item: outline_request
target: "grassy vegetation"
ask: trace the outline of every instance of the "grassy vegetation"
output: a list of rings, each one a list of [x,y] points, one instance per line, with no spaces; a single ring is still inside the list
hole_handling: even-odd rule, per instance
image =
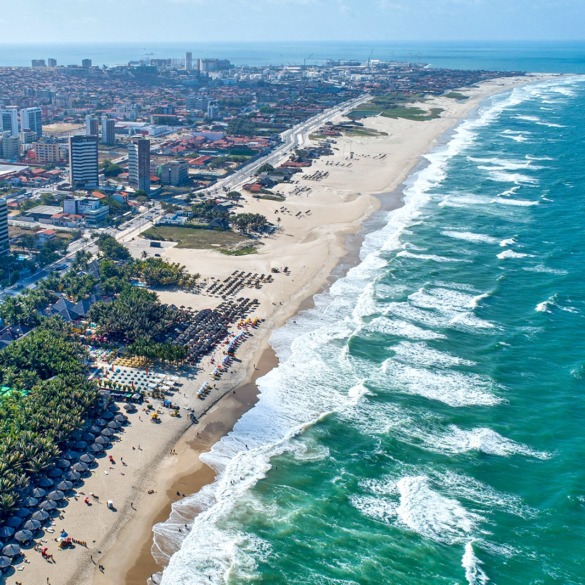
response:
[[[142,233],[147,239],[178,242],[178,248],[202,249],[230,249],[248,240],[248,238],[230,231],[212,230],[201,227],[193,226],[156,226]]]
[[[395,107],[384,110],[381,114],[382,116],[392,118],[401,118],[416,121],[424,121],[439,118],[444,109],[440,108],[432,108],[429,112],[416,107]]]
[[[219,250],[222,254],[232,256],[240,256],[253,254],[257,254],[257,248],[253,246],[248,246],[232,250],[228,249],[221,249]]]
[[[387,136],[388,133],[369,128],[361,127],[357,127],[351,129],[346,132],[347,136],[360,137],[370,137]]]
[[[270,200],[280,202],[286,201],[285,196],[273,193],[271,194],[267,194],[256,196],[254,197],[257,199]]]
[[[452,91],[454,92],[445,93],[445,97],[452,99],[459,100],[463,101],[469,99],[469,96],[467,96],[461,93]]]

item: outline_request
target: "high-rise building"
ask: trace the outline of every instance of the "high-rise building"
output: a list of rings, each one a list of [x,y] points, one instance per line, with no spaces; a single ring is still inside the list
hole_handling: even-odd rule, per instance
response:
[[[12,136],[18,136],[18,106],[8,106],[0,111],[1,123],[1,128],[2,132],[10,132]]]
[[[86,133],[87,136],[98,136],[99,132],[99,122],[98,118],[90,115],[87,115],[85,119]]]
[[[20,110],[20,121],[21,131],[29,130],[35,132],[38,140],[42,135],[42,111],[40,107],[32,107],[30,108],[25,108]]]
[[[55,138],[48,138],[44,137],[39,141],[34,143],[33,146],[36,161],[41,164],[48,164],[66,161],[67,144],[59,143]]]
[[[98,187],[99,183],[98,156],[98,143],[97,136],[89,136],[77,135],[69,137],[69,150],[70,182],[71,186],[75,188],[84,188],[88,189]]]
[[[42,67],[46,67],[46,63],[44,59],[33,59],[31,62],[31,64],[33,68]]]
[[[9,244],[8,221],[8,211],[6,199],[0,197],[0,256],[8,255],[9,251]]]
[[[150,190],[150,140],[142,138],[138,138],[132,140],[128,145],[128,159],[129,183],[133,186],[148,193]]]
[[[193,61],[192,52],[186,52],[185,57],[185,69],[190,72],[193,68]]]
[[[92,60],[87,58],[82,60],[82,67],[88,69],[92,67]]]
[[[102,115],[102,127],[101,142],[104,144],[110,145],[115,143],[115,127],[116,121],[107,117],[106,115]]]
[[[53,58],[49,58],[47,61],[48,65],[48,67],[57,67],[57,60]]]
[[[1,155],[3,159],[8,160],[17,161],[20,157],[20,141],[18,135],[15,136],[11,135],[10,131],[6,131],[1,133]]]
[[[174,160],[164,164],[159,167],[158,172],[162,184],[167,185],[179,186],[182,185],[188,181],[188,172],[189,166],[187,161]]]

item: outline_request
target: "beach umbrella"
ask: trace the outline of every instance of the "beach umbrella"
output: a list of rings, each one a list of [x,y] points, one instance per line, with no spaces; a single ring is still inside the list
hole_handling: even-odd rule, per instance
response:
[[[19,545],[15,544],[9,544],[2,549],[2,554],[8,557],[15,557],[19,555],[21,550]]]
[[[58,484],[56,485],[56,489],[64,492],[70,490],[73,486],[73,485],[70,481],[64,480]]]
[[[106,426],[108,420],[101,418],[97,420],[95,424],[102,427]]]
[[[44,522],[50,516],[47,511],[43,510],[37,510],[37,511],[33,513],[32,518],[34,520],[36,520],[40,522]]]
[[[19,509],[13,514],[21,518],[25,518],[30,516],[32,512],[29,508],[24,507]]]
[[[108,423],[107,427],[111,429],[117,429],[121,427],[122,425],[123,424],[115,420],[112,420],[112,421]]]
[[[83,431],[80,429],[75,429],[70,435],[70,437],[74,440],[80,440],[83,434]]]
[[[40,501],[36,498],[31,496],[27,496],[23,501],[23,505],[28,507],[32,507],[36,506],[39,502]]]
[[[78,472],[73,470],[69,472],[68,472],[66,476],[68,480],[72,482],[76,482],[80,480],[82,475]]]
[[[48,476],[52,478],[58,478],[62,476],[63,474],[63,470],[57,467],[54,467],[48,474]]]
[[[47,500],[39,505],[39,508],[44,511],[50,511],[55,509],[58,507],[55,501],[49,500]]]
[[[114,433],[114,431],[110,428],[106,428],[102,430],[101,435],[105,437],[109,437],[113,435]]]
[[[83,435],[83,440],[89,443],[93,442],[97,433],[96,434],[89,432],[88,432]]]
[[[92,425],[94,426],[90,427],[89,432],[95,434],[93,435],[97,435],[100,433],[101,429],[101,428],[96,425]]]
[[[79,453],[72,450],[69,450],[63,454],[63,458],[65,458],[68,462],[70,467],[72,459],[73,460],[75,460],[79,457]]]
[[[53,486],[55,482],[51,479],[46,477],[43,477],[37,482],[40,487],[45,488],[49,488]]]
[[[41,488],[37,487],[33,489],[31,493],[34,498],[39,498],[37,499],[44,497],[46,494],[46,490],[45,490]]]
[[[70,462],[67,460],[63,458],[56,460],[56,466],[62,469],[68,469],[70,466]]]
[[[0,537],[5,538],[9,538],[15,533],[15,529],[9,526],[1,526],[0,529]]]
[[[110,443],[109,439],[103,436],[99,436],[101,437],[97,437],[95,441],[95,444],[100,445],[106,445]]]
[[[88,445],[88,442],[83,440],[80,440],[75,442],[74,447],[77,450],[81,451],[86,449]],[[93,441],[93,434],[91,440]]]
[[[90,449],[95,453],[96,453],[100,452],[104,450],[104,447],[100,444],[96,443],[92,445]]]
[[[124,423],[128,420],[126,416],[120,413],[116,415],[115,414],[114,420],[118,421],[119,422]]]
[[[80,461],[81,462],[76,463],[72,468],[73,472],[76,472],[80,473],[84,472],[88,469],[86,464]]]
[[[102,414],[102,418],[103,418],[107,420],[114,418],[114,413],[111,411],[106,411]]]
[[[26,530],[30,530],[28,531],[34,532],[40,528],[41,526],[41,522],[37,520],[33,519],[31,519],[25,523],[24,528]]]
[[[5,556],[0,556],[0,569],[3,569],[9,567],[12,563],[11,559],[9,557]]]
[[[13,528],[17,528],[21,526],[23,524],[24,520],[23,518],[16,516],[12,516],[4,523],[8,526]]]
[[[21,530],[14,535],[15,540],[20,541],[18,542],[24,543],[29,542],[33,537],[33,533],[29,530]]]
[[[50,500],[55,501],[59,501],[64,499],[65,495],[61,490],[54,490],[48,494],[47,498]]]
[[[83,463],[92,463],[95,461],[95,457],[92,455],[88,453],[86,454],[85,454],[80,457],[80,461]]]

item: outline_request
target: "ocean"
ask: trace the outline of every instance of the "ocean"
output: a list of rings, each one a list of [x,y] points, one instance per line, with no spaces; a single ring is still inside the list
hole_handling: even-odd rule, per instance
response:
[[[244,66],[321,64],[328,59],[357,60],[364,63],[370,58],[379,60],[409,62],[447,68],[542,72],[585,73],[585,42],[574,41],[568,42],[445,42],[407,41],[319,42],[208,42],[156,43],[146,40],[142,43],[117,43],[89,44],[69,43],[37,44],[27,43],[17,44],[0,42],[0,66],[31,66],[31,59],[42,59],[55,58],[59,65],[81,64],[82,59],[91,58],[94,65],[103,66],[125,65],[130,61],[154,58],[184,59],[186,51],[191,51],[194,58],[215,58],[228,59],[236,66]]]
[[[217,481],[175,507],[175,520],[155,527],[158,543],[178,538],[176,524],[201,511],[162,575],[162,584],[423,585],[545,584],[576,585],[585,583],[585,335],[585,233],[580,225],[585,213],[585,77],[573,76],[529,85],[489,99],[441,142],[403,186],[404,207],[371,220],[357,265],[314,300],[316,305],[273,333],[271,341],[281,363],[259,380],[260,400],[203,459],[220,473]]]

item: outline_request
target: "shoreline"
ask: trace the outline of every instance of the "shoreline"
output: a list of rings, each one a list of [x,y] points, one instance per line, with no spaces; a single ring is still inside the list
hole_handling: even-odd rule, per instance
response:
[[[472,95],[463,103],[443,98],[433,98],[423,106],[440,102],[446,106],[445,117],[424,122],[371,118],[363,121],[367,126],[388,134],[384,136],[361,138],[339,138],[338,145],[348,145],[356,152],[355,167],[361,167],[357,174],[348,162],[339,162],[341,169],[333,169],[321,159],[311,168],[331,171],[330,177],[320,185],[311,186],[311,196],[298,202],[291,194],[279,206],[319,207],[303,225],[291,213],[282,219],[282,234],[267,242],[259,254],[249,257],[218,259],[215,253],[169,248],[164,250],[165,258],[195,267],[205,263],[216,275],[223,265],[259,271],[288,262],[293,266],[291,278],[278,275],[277,282],[262,300],[264,323],[242,347],[238,355],[243,361],[237,374],[227,380],[212,405],[204,404],[206,413],[198,425],[192,427],[185,421],[166,421],[153,433],[146,430],[152,423],[137,422],[138,414],[131,416],[132,425],[126,429],[126,437],[110,451],[117,459],[124,457],[135,468],[131,487],[125,479],[112,477],[119,469],[110,469],[109,480],[98,474],[106,473],[103,459],[96,474],[80,489],[106,495],[113,492],[120,511],[116,517],[102,511],[98,520],[79,501],[65,509],[66,517],[59,525],[89,529],[84,523],[95,523],[95,540],[82,534],[93,545],[78,556],[76,552],[59,553],[56,568],[42,566],[35,570],[34,581],[30,581],[32,567],[45,562],[35,557],[25,572],[14,575],[26,585],[44,581],[45,570],[50,570],[51,583],[144,584],[150,575],[161,570],[151,554],[153,525],[168,519],[173,503],[197,491],[214,480],[215,472],[199,460],[199,454],[209,451],[260,398],[255,381],[279,364],[269,342],[271,334],[295,315],[312,307],[315,295],[323,292],[358,263],[363,240],[380,211],[390,212],[402,205],[402,185],[432,148],[489,97],[548,77],[543,75],[530,77],[495,79],[478,87],[460,89]],[[247,211],[260,212],[278,208],[274,202],[247,199]],[[372,161],[373,152],[389,153],[384,163]],[[137,442],[141,452],[130,451],[130,441]],[[98,570],[94,554],[105,567],[104,574]],[[162,302],[173,302],[173,295],[164,293]],[[339,150],[334,160],[348,161]],[[211,300],[195,298],[197,304]],[[11,585],[15,582],[11,576],[6,582]],[[332,201],[338,205],[331,213]],[[203,366],[195,379],[203,375]]]

